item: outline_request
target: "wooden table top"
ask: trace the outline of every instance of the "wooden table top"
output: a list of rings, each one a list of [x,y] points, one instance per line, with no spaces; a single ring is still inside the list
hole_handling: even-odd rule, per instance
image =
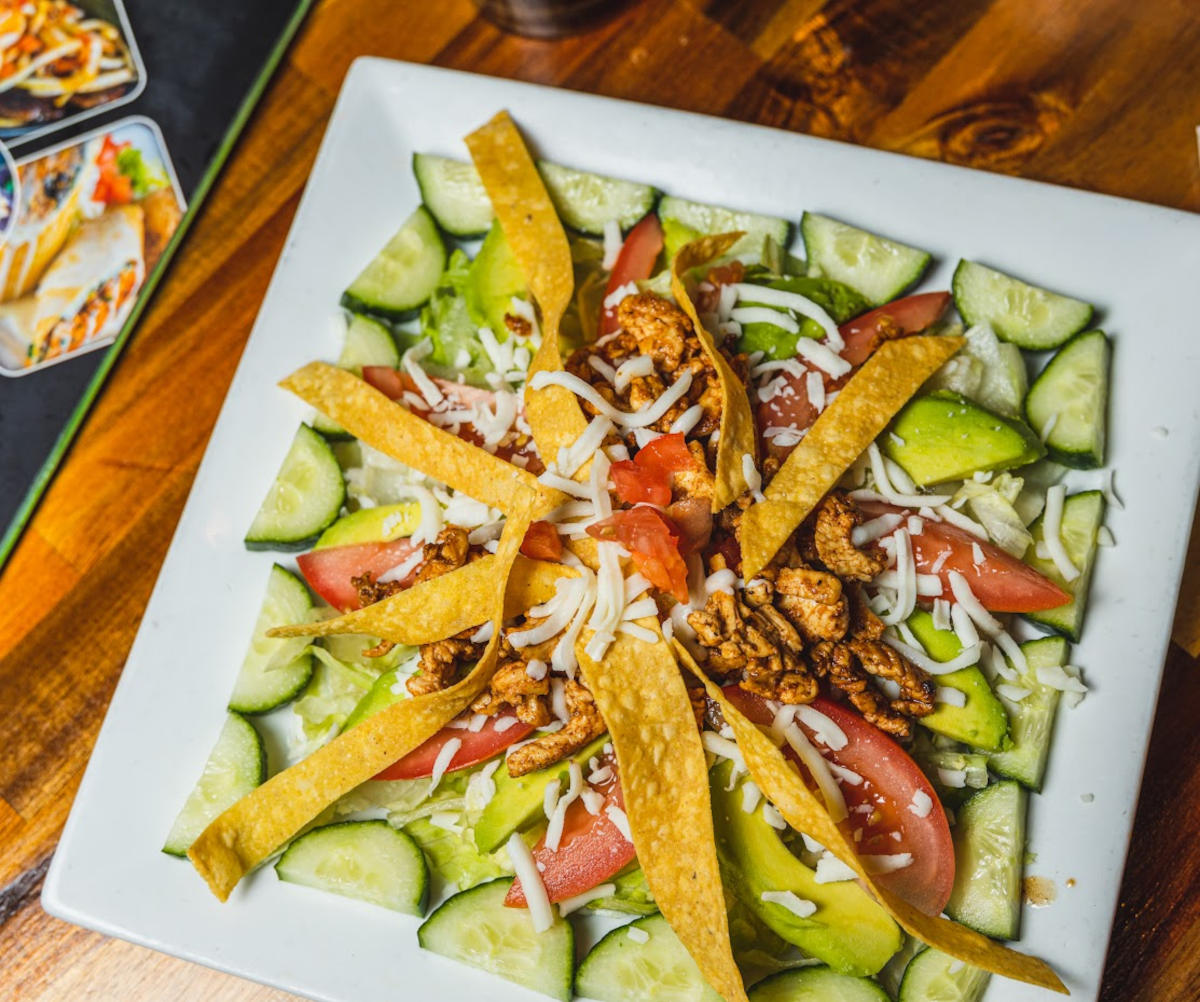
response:
[[[437,64],[710,113],[1199,211],[1200,187],[1195,128],[1200,116],[1200,7],[1190,0],[925,0],[646,0],[588,35],[551,43],[506,36],[477,15],[469,0],[321,0],[292,50],[0,582],[0,894],[0,998],[36,1002],[72,999],[273,1001],[292,997],[64,924],[45,915],[38,902],[41,881],[224,395],[280,250],[343,76],[355,55],[369,54]],[[1195,661],[1171,648],[1102,994],[1105,1002],[1194,1002],[1200,995],[1200,677]]]

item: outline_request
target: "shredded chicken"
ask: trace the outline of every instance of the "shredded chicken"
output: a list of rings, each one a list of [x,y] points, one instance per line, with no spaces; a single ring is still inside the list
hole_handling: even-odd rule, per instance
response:
[[[568,679],[563,679],[565,702],[569,718],[564,727],[558,731],[538,738],[513,750],[507,757],[507,767],[510,776],[517,777],[545,767],[574,753],[604,733],[606,727],[590,693],[581,683]]]
[[[881,729],[904,740],[912,736],[912,716],[923,716],[932,711],[935,686],[932,680],[882,641],[851,639],[848,643],[822,642],[811,651],[813,668],[844,694],[866,719]],[[890,700],[870,681],[872,676],[897,682],[901,689],[900,699]]]
[[[406,679],[406,686],[413,697],[439,691],[456,683],[461,666],[477,661],[482,653],[484,645],[473,643],[470,638],[478,631],[473,627],[453,637],[420,646],[418,673]],[[458,569],[479,556],[482,551],[474,551],[470,545],[467,530],[453,525],[444,527],[434,542],[425,544],[423,551],[423,560],[415,577],[416,583],[430,580]]]
[[[398,581],[379,582],[373,579],[372,573],[368,571],[362,575],[350,578],[351,585],[356,589],[360,607],[374,604],[403,589],[402,583]]]
[[[476,713],[493,715],[509,708],[519,720],[535,727],[542,727],[551,723],[552,717],[548,704],[550,682],[548,676],[536,681],[527,672],[527,661],[515,660],[500,665],[492,677],[487,688],[472,704],[471,708]]]
[[[852,530],[864,521],[862,513],[843,493],[835,491],[826,496],[798,532],[801,553],[808,562],[821,565],[840,578],[868,582],[885,569],[886,561],[879,548],[860,549],[851,542]]]

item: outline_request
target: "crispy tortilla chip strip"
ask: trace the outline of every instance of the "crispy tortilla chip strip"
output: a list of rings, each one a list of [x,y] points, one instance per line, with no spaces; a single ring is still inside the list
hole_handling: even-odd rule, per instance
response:
[[[189,850],[188,856],[220,901],[226,900],[241,878],[271,855],[321,813],[328,806],[428,739],[469,705],[488,683],[496,667],[509,572],[532,516],[528,505],[508,519],[497,550],[492,611],[493,635],[477,665],[456,685],[432,694],[401,700],[346,732],[295,765],[278,774],[223,812],[204,830]]]
[[[521,509],[531,495],[545,495],[548,508],[566,499],[542,486],[532,474],[424,420],[347,370],[321,362],[311,362],[279,383],[343,427],[351,434],[397,460],[510,515]]]
[[[737,710],[721,691],[698,667],[685,647],[675,641],[676,653],[689,670],[704,683],[708,696],[720,705],[725,720],[731,727],[751,775],[763,793],[782,814],[792,828],[815,839],[855,871],[860,881],[909,934],[965,963],[1007,977],[1066,994],[1068,990],[1052,969],[1042,960],[1012,950],[976,932],[944,918],[926,915],[875,883],[828,812],[767,735]]]
[[[720,511],[747,490],[743,456],[748,454],[757,462],[757,438],[755,422],[746,388],[717,348],[712,334],[705,329],[686,288],[686,272],[724,254],[743,234],[738,232],[705,237],[687,244],[678,252],[672,265],[671,286],[676,300],[692,321],[695,330],[716,370],[721,391],[722,411],[716,466],[713,511]]]
[[[764,491],[765,499],[752,505],[743,515],[740,537],[745,579],[755,576],[771,561],[778,549],[922,385],[965,343],[961,337],[909,337],[884,343],[852,377],[833,403],[822,413]]]
[[[620,633],[600,663],[587,657],[582,640],[576,651],[583,675],[607,727],[617,755],[628,821],[639,860],[658,906],[697,964],[707,981],[728,1002],[746,1002],[746,992],[732,952],[724,894],[718,866],[705,756],[682,675],[671,649],[663,639],[653,644]],[[648,618],[639,624],[657,632],[658,622]]]
[[[447,638],[487,621],[493,611],[497,581],[497,556],[487,555],[447,574],[417,584],[371,605],[331,619],[278,627],[269,630],[267,635],[275,637],[319,636],[339,634],[355,634],[376,637],[399,644],[415,646]],[[506,618],[520,614],[552,598],[558,578],[577,573],[565,565],[531,559],[518,555],[511,572],[505,611]]]
[[[507,112],[501,111],[482,127],[464,139],[507,239],[541,311],[543,341],[529,368],[530,379],[538,371],[560,371],[564,367],[559,346],[559,325],[570,301],[574,284],[574,273],[568,241],[560,221],[522,137]],[[588,425],[577,398],[564,387],[548,386],[538,390],[525,390],[525,413],[541,457],[547,465],[557,457],[559,448],[573,443]]]

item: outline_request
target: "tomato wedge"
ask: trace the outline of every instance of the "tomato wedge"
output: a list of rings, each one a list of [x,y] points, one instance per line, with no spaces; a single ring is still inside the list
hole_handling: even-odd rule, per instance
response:
[[[433,411],[420,394],[411,376],[404,372],[385,366],[363,366],[363,379],[391,399],[403,402],[414,414],[427,419]],[[437,377],[429,377],[445,398],[445,403],[436,410],[470,410],[475,407],[486,408],[494,413],[496,409],[496,394],[491,390]],[[541,472],[543,467],[531,437],[526,443],[516,447],[504,444],[491,451],[502,458],[509,460],[516,456],[523,460],[526,468],[534,472]],[[484,438],[468,421],[458,422],[457,436],[476,445],[483,445]],[[416,394],[406,398],[405,393]]]
[[[630,282],[649,278],[653,272],[654,264],[663,247],[663,232],[657,216],[650,212],[627,235],[610,274],[605,292],[605,299]],[[602,308],[598,331],[599,335],[604,336],[618,329],[617,303],[610,307]]]
[[[846,744],[837,751],[823,743],[799,716],[795,719],[824,758],[849,772],[836,777],[851,816],[840,825],[861,856],[894,856],[910,853],[912,860],[909,865],[873,876],[876,881],[928,915],[942,913],[954,886],[955,868],[954,849],[947,818],[931,784],[910,756],[893,740],[850,709],[820,697],[810,705],[831,720],[847,738]],[[725,695],[755,723],[769,724],[774,716],[769,703],[733,684],[724,688]],[[926,801],[928,797],[928,812],[921,817]]]
[[[297,556],[297,562],[300,570],[310,587],[328,603],[343,612],[358,609],[360,605],[359,594],[350,580],[369,572],[373,580],[401,564],[419,549],[420,545],[406,537],[387,542],[372,542],[319,549]],[[400,582],[406,587],[411,584],[417,569],[415,568]]]
[[[588,534],[600,540],[616,540],[631,552],[635,566],[656,587],[669,592],[681,602],[688,602],[687,567],[681,554],[679,528],[667,517],[653,507],[641,505],[630,509],[619,510],[609,517],[588,527]]]
[[[489,716],[479,731],[473,731],[465,727],[448,725],[405,756],[376,775],[374,779],[383,780],[417,779],[431,776],[438,756],[449,741],[456,739],[462,742],[446,769],[447,773],[470,767],[491,758],[516,742],[525,738],[533,731],[533,727],[520,721],[513,722],[513,717]],[[456,719],[462,723],[470,721],[473,716],[469,711]],[[511,722],[503,730],[497,729],[496,724],[501,719]]]
[[[938,292],[909,296],[884,305],[849,321],[838,328],[846,346],[838,354],[853,366],[850,374],[835,380],[821,372],[827,393],[838,389],[873,352],[886,332],[894,337],[897,330],[905,334],[915,334],[928,328],[943,315],[951,298],[949,293]],[[803,375],[782,375],[783,383],[779,391],[758,406],[757,419],[760,433],[768,428],[783,427],[802,432],[812,425],[819,413],[810,402],[807,385],[807,372],[819,371],[798,357],[797,360],[806,369]],[[766,448],[773,456],[784,458],[795,446],[776,445],[773,439],[766,439]]]
[[[948,577],[952,570],[962,574],[976,597],[985,608],[993,612],[1036,612],[1058,607],[1070,601],[1070,595],[1053,582],[1010,554],[954,525],[925,519],[921,534],[910,537],[916,569],[921,574],[936,574],[942,584],[942,598],[953,599]],[[879,502],[856,502],[864,512],[873,517],[887,513],[912,514],[911,510]],[[982,552],[982,562],[975,563],[975,546]],[[933,596],[921,600],[931,603]]]
[[[635,849],[607,813],[611,806],[624,811],[624,800],[615,760],[612,756],[603,756],[600,767],[609,766],[612,775],[606,782],[593,785],[592,789],[603,794],[604,800],[595,816],[588,811],[582,799],[574,800],[566,809],[563,830],[557,849],[547,849],[544,835],[532,850],[535,862],[540,865],[542,880],[552,904],[593,889],[611,878],[636,858]],[[512,907],[527,907],[526,897],[519,878],[514,881],[505,899],[505,905]]]

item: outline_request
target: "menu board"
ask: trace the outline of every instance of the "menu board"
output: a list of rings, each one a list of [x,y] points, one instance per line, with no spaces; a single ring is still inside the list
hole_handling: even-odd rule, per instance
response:
[[[305,12],[309,0],[207,0],[202,4],[131,0],[0,0],[0,566],[7,556],[135,322],[140,301],[168,261],[171,238],[188,218],[188,203],[201,197],[245,116],[241,113],[264,76],[270,73]]]

